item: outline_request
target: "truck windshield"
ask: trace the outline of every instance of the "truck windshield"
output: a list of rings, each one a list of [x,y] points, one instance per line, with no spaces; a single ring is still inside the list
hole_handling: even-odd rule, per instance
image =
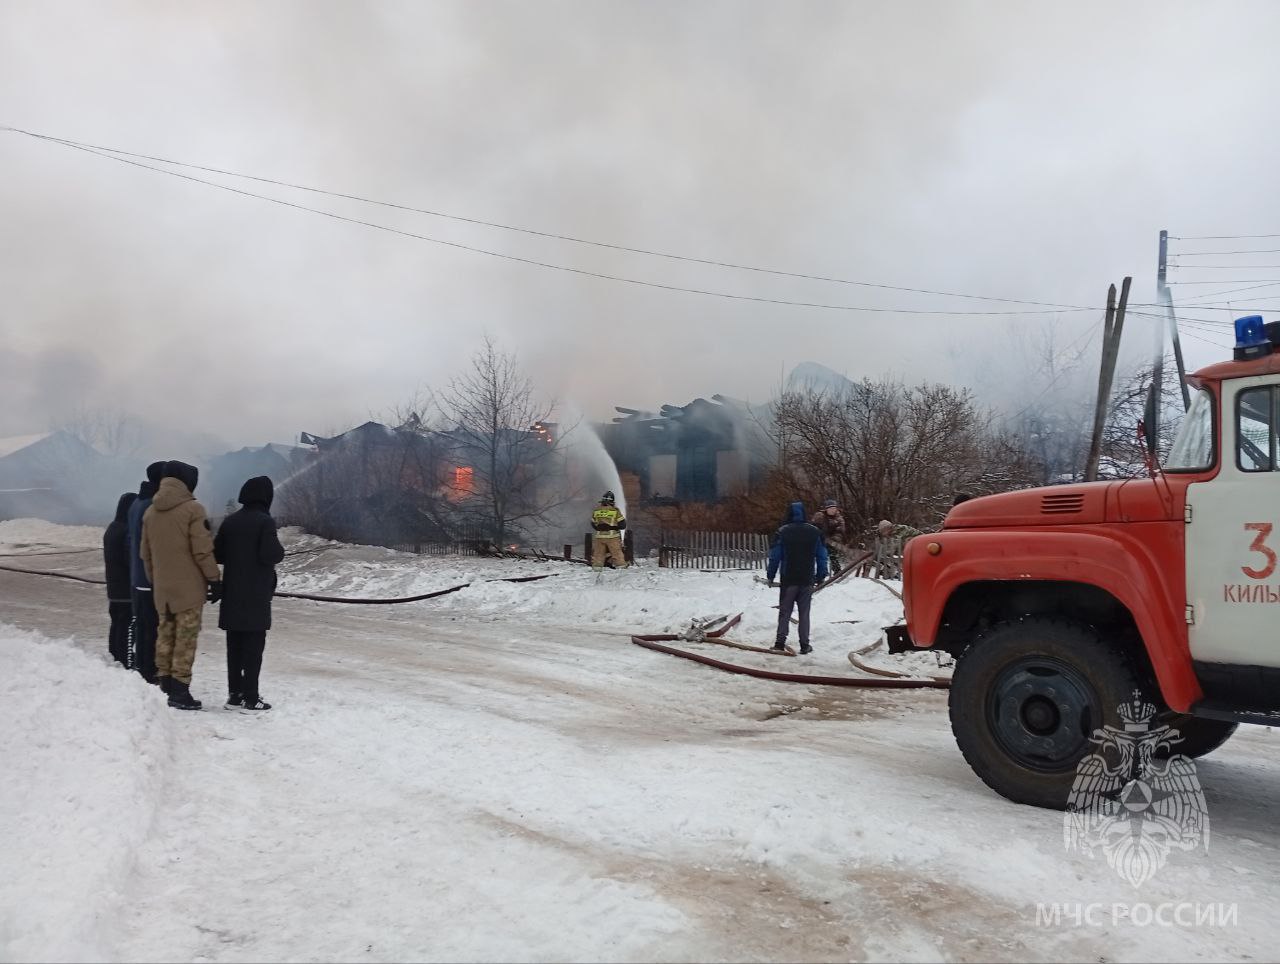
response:
[[[1192,398],[1191,404],[1183,419],[1166,460],[1164,468],[1168,471],[1197,471],[1210,468],[1214,462],[1213,439],[1213,397],[1207,390],[1199,389]]]

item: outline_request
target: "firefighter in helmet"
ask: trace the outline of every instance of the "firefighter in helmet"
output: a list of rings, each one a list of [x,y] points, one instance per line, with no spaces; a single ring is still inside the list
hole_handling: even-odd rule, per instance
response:
[[[613,491],[606,491],[592,514],[593,537],[592,542],[592,567],[598,570],[603,568],[607,555],[615,568],[625,568],[626,562],[622,542],[622,532],[626,527],[626,520],[616,505],[615,497]]]

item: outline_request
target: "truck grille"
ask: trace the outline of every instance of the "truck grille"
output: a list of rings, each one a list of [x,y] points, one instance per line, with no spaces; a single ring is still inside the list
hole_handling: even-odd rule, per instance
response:
[[[1047,494],[1041,497],[1041,514],[1054,515],[1076,514],[1082,511],[1084,503],[1084,495],[1080,493],[1068,493],[1064,494]]]

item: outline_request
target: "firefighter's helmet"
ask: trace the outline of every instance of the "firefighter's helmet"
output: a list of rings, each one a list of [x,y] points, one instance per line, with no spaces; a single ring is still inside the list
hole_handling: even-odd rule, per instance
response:
[[[601,499],[601,503],[607,505],[614,505],[616,501],[614,493],[611,491],[606,491]]]

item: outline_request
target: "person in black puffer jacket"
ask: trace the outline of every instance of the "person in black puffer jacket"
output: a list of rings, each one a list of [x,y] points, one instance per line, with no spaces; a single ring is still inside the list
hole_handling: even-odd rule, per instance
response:
[[[109,654],[124,667],[129,667],[129,634],[133,610],[132,603],[128,538],[128,512],[138,493],[129,492],[120,496],[113,521],[106,528],[103,539],[103,551],[110,621],[109,640]]]
[[[271,627],[271,603],[277,580],[275,568],[285,556],[269,509],[274,496],[271,478],[261,475],[245,482],[238,497],[242,507],[224,520],[214,540],[215,560],[223,565],[222,598],[218,625],[227,635],[228,698],[226,707],[266,711],[271,706],[260,699],[259,676],[267,632]]]

